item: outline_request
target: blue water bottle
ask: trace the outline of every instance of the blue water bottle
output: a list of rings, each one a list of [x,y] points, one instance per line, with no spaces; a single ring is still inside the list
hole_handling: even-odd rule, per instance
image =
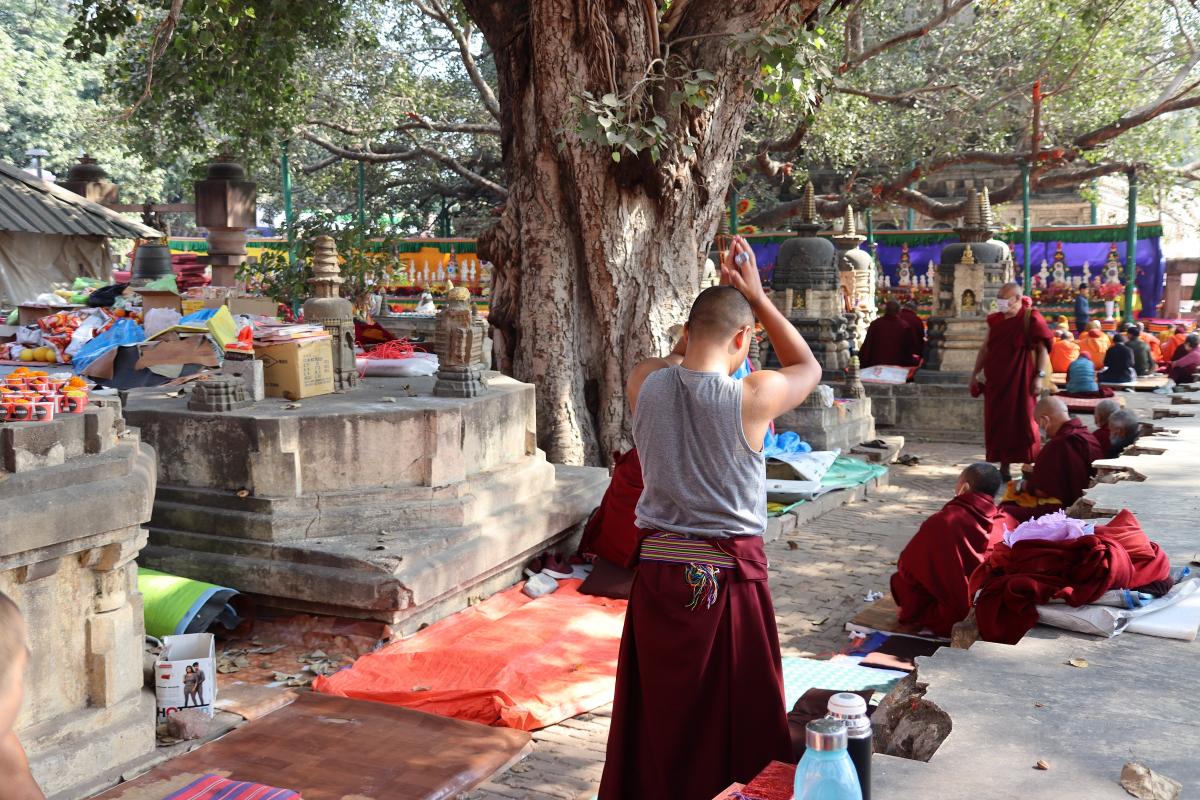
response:
[[[797,767],[794,785],[794,800],[862,800],[862,794],[855,769],[847,750],[847,729],[843,720],[826,718],[809,722],[806,727],[806,750]]]

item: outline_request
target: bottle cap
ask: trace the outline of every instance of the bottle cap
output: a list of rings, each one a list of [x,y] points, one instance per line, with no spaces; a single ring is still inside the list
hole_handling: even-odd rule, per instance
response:
[[[806,726],[806,745],[808,749],[819,751],[828,751],[845,750],[847,746],[847,733],[845,723],[838,719],[824,718],[809,722]]]
[[[865,700],[858,694],[843,692],[832,695],[828,702],[828,712],[840,718],[859,716],[867,716],[867,705]]]

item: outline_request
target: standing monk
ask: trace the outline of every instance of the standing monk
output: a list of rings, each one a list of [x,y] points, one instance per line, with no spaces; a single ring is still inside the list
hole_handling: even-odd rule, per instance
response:
[[[791,744],[784,703],[781,660],[762,537],[766,527],[766,483],[763,441],[771,420],[801,404],[820,380],[821,368],[796,330],[765,296],[750,245],[737,236],[721,269],[724,285],[704,290],[693,304],[687,324],[688,343],[681,365],[654,358],[637,365],[628,382],[628,398],[634,410],[633,436],[642,462],[644,488],[637,507],[637,523],[643,534],[619,658],[611,729],[599,795],[600,800],[709,800],[735,781],[748,782],[772,760],[791,760]],[[746,359],[757,315],[783,367],[754,372],[737,382],[730,376]]]
[[[1011,479],[1010,463],[1032,463],[1041,445],[1034,420],[1034,408],[1050,370],[1049,354],[1053,337],[1043,317],[1022,294],[1021,286],[1008,282],[999,291],[997,303],[998,311],[987,316],[988,335],[978,355],[971,379],[971,393],[977,396],[983,386],[986,460],[999,463],[1002,476],[1006,481]]]

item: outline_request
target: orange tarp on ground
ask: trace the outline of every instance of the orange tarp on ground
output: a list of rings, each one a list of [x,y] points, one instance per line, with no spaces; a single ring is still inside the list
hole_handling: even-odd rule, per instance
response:
[[[454,718],[530,731],[551,725],[613,701],[615,676],[626,602],[579,594],[580,580],[564,580],[555,593],[532,601],[515,587],[433,625],[415,635],[358,659],[352,667],[316,681],[313,688],[319,692],[398,705]]]

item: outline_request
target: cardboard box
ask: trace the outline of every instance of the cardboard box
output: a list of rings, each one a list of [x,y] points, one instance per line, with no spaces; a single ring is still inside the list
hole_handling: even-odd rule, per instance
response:
[[[182,298],[178,293],[167,290],[136,290],[142,299],[143,316],[147,311],[156,308],[167,308],[182,313]]]
[[[265,393],[267,397],[281,397],[293,400],[333,393],[334,383],[331,337],[322,336],[274,344],[255,346],[255,356],[263,361]]]
[[[50,316],[60,311],[84,308],[85,306],[78,304],[55,306],[40,304],[19,304],[18,309],[18,326],[23,326],[35,323],[43,317]]]
[[[176,712],[186,709],[196,709],[212,717],[217,692],[216,677],[215,640],[213,635],[208,633],[198,633],[167,636],[163,639],[164,648],[155,663],[155,687],[157,714],[159,721]]]

